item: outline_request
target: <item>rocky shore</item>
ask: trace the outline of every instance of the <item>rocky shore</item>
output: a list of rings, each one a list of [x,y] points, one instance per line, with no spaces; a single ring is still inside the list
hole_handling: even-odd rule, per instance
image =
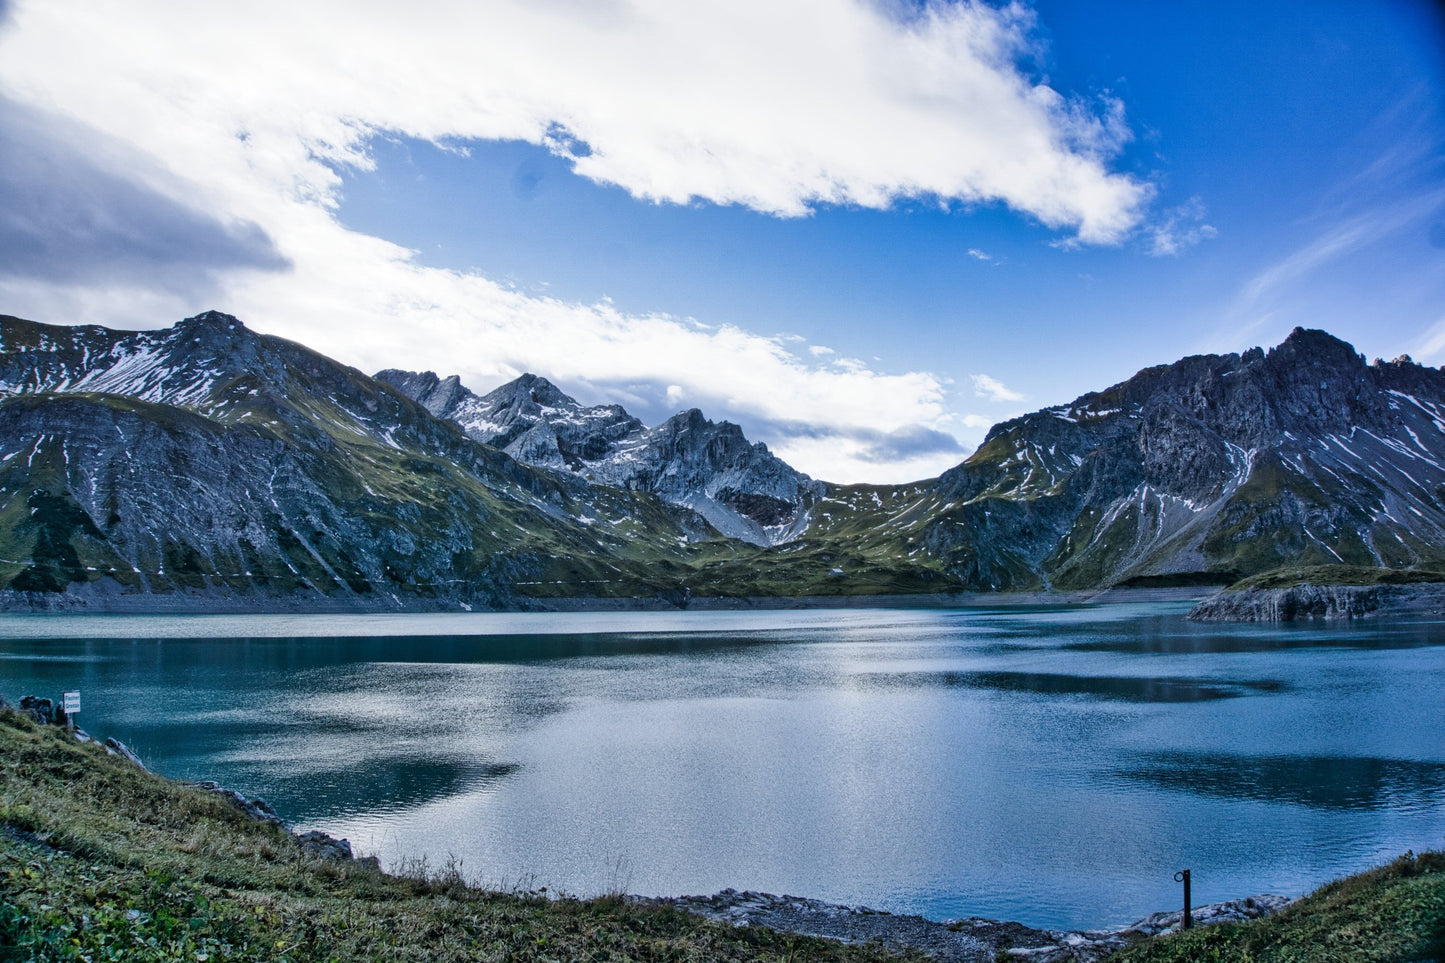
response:
[[[1182,921],[1182,911],[1158,913],[1124,926],[1084,931],[1037,930],[1020,924],[976,917],[942,921],[827,903],[812,899],[730,890],[713,895],[641,900],[674,906],[733,925],[759,925],[785,932],[835,939],[851,944],[878,942],[893,950],[916,950],[941,963],[993,963],[1003,955],[1031,963],[1086,963],[1102,959],[1140,939],[1176,931]],[[1194,926],[1243,921],[1272,914],[1292,902],[1286,896],[1262,895],[1193,908]]]
[[[1445,582],[1400,585],[1324,585],[1310,584],[1274,589],[1247,589],[1227,591],[1201,601],[1187,615],[1191,621],[1273,622],[1316,620],[1333,621],[1362,618],[1445,615]]]
[[[276,595],[238,592],[224,587],[179,590],[166,593],[123,592],[112,582],[100,580],[56,593],[0,590],[0,612],[78,614],[242,614],[340,614],[460,612],[609,612],[694,610],[699,611],[739,611],[877,608],[1007,608],[1037,606],[1064,606],[1125,602],[1194,601],[1217,590],[1213,587],[1154,588],[1128,587],[1075,591],[904,593],[867,595],[711,596],[669,593],[635,597],[514,597],[508,605],[499,607],[462,599],[412,596],[330,597],[311,594]]]

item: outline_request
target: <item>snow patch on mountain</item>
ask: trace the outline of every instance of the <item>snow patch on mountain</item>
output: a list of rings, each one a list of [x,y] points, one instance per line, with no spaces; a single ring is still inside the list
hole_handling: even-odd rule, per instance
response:
[[[673,504],[696,510],[722,535],[765,547],[796,539],[807,528],[808,507],[825,492],[825,486],[788,466],[761,444],[750,443],[736,424],[710,421],[697,409],[686,410],[650,429],[617,404],[585,406],[542,377],[528,373],[480,397],[463,386],[455,375],[442,379],[433,372],[410,372],[388,369],[375,375],[437,415],[455,421],[472,439],[501,448],[517,460],[537,467],[572,473],[592,483],[653,493]]]

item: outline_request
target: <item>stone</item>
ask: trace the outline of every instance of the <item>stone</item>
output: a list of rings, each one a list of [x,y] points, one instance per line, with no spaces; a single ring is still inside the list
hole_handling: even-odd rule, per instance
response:
[[[144,771],[149,771],[136,754],[125,744],[119,740],[112,738],[108,738],[104,741],[103,746],[109,754],[119,756]]]
[[[345,861],[353,860],[354,856],[349,840],[336,838],[316,829],[306,832],[293,834],[303,852],[310,856],[324,860]]]
[[[286,828],[285,823],[276,812],[264,799],[257,797],[249,798],[239,792],[221,786],[212,780],[189,784],[194,787],[221,796],[249,817],[257,821],[267,823],[282,829]]]

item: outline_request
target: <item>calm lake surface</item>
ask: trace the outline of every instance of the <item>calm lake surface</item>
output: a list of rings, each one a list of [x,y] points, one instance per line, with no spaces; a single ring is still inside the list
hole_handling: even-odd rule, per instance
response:
[[[402,858],[455,859],[479,882],[587,894],[614,889],[654,896],[749,888],[945,918],[974,914],[1070,928],[1128,921],[1179,902],[1174,870],[1192,868],[1196,904],[1268,891],[1294,895],[1402,852],[1445,844],[1445,624],[1409,622],[1333,627],[1192,625],[1183,619],[1187,604],[1121,605],[1043,609],[389,616],[0,616],[0,694],[83,692],[82,727],[126,741],[161,774],[211,780],[267,798],[294,827],[326,829],[392,865]]]

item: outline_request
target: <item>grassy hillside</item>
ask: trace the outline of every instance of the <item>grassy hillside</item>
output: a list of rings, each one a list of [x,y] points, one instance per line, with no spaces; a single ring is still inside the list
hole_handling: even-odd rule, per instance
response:
[[[899,958],[876,950],[750,928],[726,927],[674,909],[634,906],[619,898],[550,900],[537,893],[498,893],[467,887],[456,872],[387,876],[354,863],[307,857],[284,831],[249,819],[222,798],[144,773],[93,745],[74,744],[58,729],[37,727],[10,710],[0,710],[0,960],[292,961],[631,960],[662,961],[747,960],[876,961]]]
[[[1201,961],[1238,961],[1242,963],[1292,963],[1296,961],[1337,961],[1353,963],[1401,963],[1445,960],[1445,852],[1430,852],[1416,856],[1410,853],[1379,869],[1331,883],[1277,915],[1241,924],[1223,924],[1154,939],[1110,957],[1111,963],[1197,963]]]
[[[1331,585],[1354,586],[1426,584],[1445,582],[1445,572],[1437,570],[1402,569],[1341,565],[1323,565],[1299,568],[1291,567],[1272,570],[1237,582],[1229,586],[1229,590],[1261,589],[1266,590],[1291,588],[1307,585]]]

